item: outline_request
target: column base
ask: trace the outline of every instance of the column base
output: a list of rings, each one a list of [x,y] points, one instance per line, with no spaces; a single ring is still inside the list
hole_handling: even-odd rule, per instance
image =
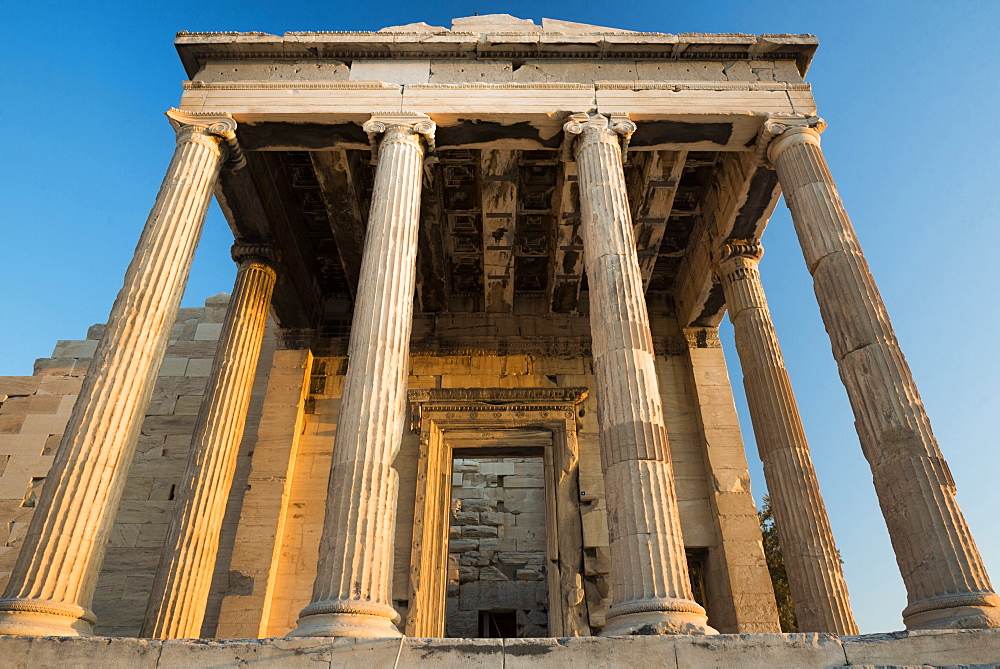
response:
[[[353,637],[376,638],[398,638],[404,636],[395,625],[401,618],[391,606],[364,602],[333,601],[315,603],[303,609],[297,622],[297,627],[285,636],[292,637]]]
[[[1000,597],[990,591],[985,593],[968,593],[960,595],[948,595],[919,601],[907,607],[903,612],[903,618],[906,628],[910,630],[923,629],[927,630],[938,629],[987,629],[1000,628]]]
[[[708,625],[704,609],[695,603],[687,600],[655,600],[648,602],[636,602],[613,606],[608,614],[606,626],[599,636],[644,635],[714,635],[720,633]]]
[[[0,600],[0,635],[54,636],[61,637],[80,637],[93,636],[93,625],[97,620],[90,611],[78,606],[42,600],[18,599]]]

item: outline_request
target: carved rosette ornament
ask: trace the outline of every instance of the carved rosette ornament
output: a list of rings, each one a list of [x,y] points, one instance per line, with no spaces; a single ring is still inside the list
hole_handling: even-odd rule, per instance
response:
[[[425,151],[433,150],[434,122],[419,114],[377,114],[363,127],[377,143],[377,167],[348,351],[349,360],[334,447],[325,518],[311,603],[301,611],[294,636],[400,637],[395,624],[399,619],[391,600],[393,544],[398,480],[392,464],[400,445],[406,421],[407,385],[422,174]]]
[[[90,610],[98,576],[147,405],[166,348],[207,211],[221,167],[227,160],[240,164],[241,157],[235,135],[236,123],[230,116],[172,110],[166,113],[177,131],[175,151],[151,211],[67,425],[6,590],[0,602],[0,634],[90,636],[95,618]]]
[[[758,269],[763,250],[757,239],[730,240],[722,245],[717,256],[717,270],[734,330],[757,447],[762,462],[778,530],[799,631],[822,632],[843,635],[858,634],[849,602],[847,587],[792,388],[767,305]]]
[[[239,241],[232,246],[232,256],[238,265],[237,275],[194,430],[185,472],[177,491],[174,512],[144,618],[141,636],[156,638],[197,638],[200,634],[215,566],[223,520],[235,470],[276,278],[277,252],[270,243]]]
[[[757,147],[758,156],[765,157],[775,169],[813,281],[818,304],[851,405],[864,454],[870,463],[876,490],[908,595],[908,605],[902,614],[909,629],[975,628],[1000,627],[1000,598],[994,592],[979,553],[955,497],[955,485],[931,428],[930,422],[859,243],[820,148],[820,135],[826,124],[818,117],[772,116],[765,122]]]
[[[585,261],[590,288],[591,329],[602,469],[606,487],[614,586],[604,635],[635,634],[710,634],[716,631],[708,626],[705,610],[692,598],[667,437],[654,360],[654,352],[622,166],[625,140],[636,128],[625,116],[572,115],[566,124],[567,146],[577,161]]]

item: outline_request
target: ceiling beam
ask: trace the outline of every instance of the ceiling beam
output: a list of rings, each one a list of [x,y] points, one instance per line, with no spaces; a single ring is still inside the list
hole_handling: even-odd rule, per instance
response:
[[[514,280],[514,243],[518,201],[518,170],[520,151],[485,149],[481,151],[481,203],[484,258],[483,266],[484,280],[485,311],[495,313],[511,313],[513,308]]]
[[[553,206],[555,218],[554,252],[551,257],[549,282],[550,290],[550,311],[560,313],[574,313],[577,308],[584,269],[583,247],[580,232],[579,196],[577,176],[577,163],[570,161],[563,161],[560,165],[560,173]]]
[[[326,207],[331,229],[352,298],[356,298],[365,238],[366,224],[348,154],[343,148],[325,151],[311,151],[310,156]]]
[[[446,256],[442,234],[447,225],[443,217],[441,168],[438,164],[424,170],[423,182],[420,205],[420,224],[418,230],[418,241],[415,312],[420,313],[436,313],[448,311],[447,294]]]
[[[633,226],[639,262],[644,288],[648,287],[656,264],[661,244],[687,157],[687,151],[657,151],[650,152],[643,168],[641,182],[645,187],[644,192],[633,208]]]
[[[217,200],[235,236],[241,239],[273,242],[279,250],[278,277],[272,300],[272,307],[278,326],[285,328],[315,328],[319,305],[318,289],[294,262],[299,253],[293,234],[289,234],[289,225],[284,218],[283,208],[277,204],[274,186],[274,161],[257,152],[246,152],[247,166],[235,172],[223,169],[216,191]]]
[[[780,196],[776,173],[771,169],[755,164],[753,153],[743,152],[725,154],[718,169],[715,187],[708,187],[702,197],[701,208],[703,215],[691,237],[687,252],[679,270],[675,296],[678,322],[683,327],[717,327],[725,313],[725,303],[721,288],[714,276],[714,256],[718,248],[730,238],[760,237]]]

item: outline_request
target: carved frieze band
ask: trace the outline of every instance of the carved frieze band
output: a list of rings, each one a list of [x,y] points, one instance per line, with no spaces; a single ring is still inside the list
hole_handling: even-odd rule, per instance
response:
[[[379,135],[385,135],[389,136],[396,133],[404,135],[412,134],[422,138],[425,143],[425,164],[437,162],[435,138],[436,123],[423,113],[402,111],[404,112],[374,112],[371,119],[364,123],[363,129],[368,136],[372,154],[371,163],[377,164]]]
[[[442,356],[446,355],[485,356],[526,355],[557,358],[592,357],[592,344],[590,336],[552,338],[544,337],[503,337],[436,338],[411,341],[410,356]],[[278,335],[282,348],[311,349],[314,355],[321,356],[341,357],[347,355],[348,338],[344,336],[329,337],[311,330],[284,330]],[[687,339],[678,336],[653,337],[654,354],[670,356],[686,355],[688,348]]]
[[[772,114],[768,116],[761,129],[755,148],[755,160],[758,165],[772,166],[774,157],[771,151],[775,140],[789,131],[805,132],[814,135],[818,139],[818,135],[826,129],[827,123],[821,118],[816,116]]]
[[[407,392],[411,403],[486,403],[501,410],[507,404],[540,404],[561,403],[578,404],[587,398],[589,390],[584,387],[552,387],[546,388],[500,387],[495,388],[446,388],[412,389]]]
[[[218,137],[226,148],[227,163],[229,168],[235,172],[247,163],[244,154],[237,140],[236,133],[237,123],[230,114],[222,114],[215,112],[208,112],[188,111],[172,108],[165,113],[177,133],[177,142],[190,141],[192,135],[198,133]]]
[[[685,328],[684,333],[686,340],[687,346],[691,348],[721,348],[721,343],[719,337],[717,328]]]
[[[412,389],[408,391],[412,431],[420,431],[423,414],[430,412],[437,414],[444,413],[454,418],[457,413],[463,418],[475,420],[487,415],[498,419],[515,415],[520,418],[529,413],[537,414],[543,418],[549,418],[551,413],[566,419],[574,417],[573,407],[583,402],[588,397],[589,389],[583,387],[531,388],[522,387],[506,388],[454,388]]]

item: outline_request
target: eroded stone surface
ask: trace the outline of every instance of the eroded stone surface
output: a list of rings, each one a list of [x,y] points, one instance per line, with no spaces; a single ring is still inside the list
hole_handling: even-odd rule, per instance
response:
[[[0,650],[10,667],[39,669],[96,666],[160,669],[198,666],[231,667],[252,665],[266,667],[410,667],[421,666],[463,669],[470,667],[542,668],[576,666],[626,667],[649,666],[667,667],[728,666],[769,669],[778,666],[830,668],[849,666],[907,667],[918,666],[995,666],[1000,648],[1000,632],[994,630],[914,631],[877,635],[839,637],[813,634],[787,634],[695,636],[532,639],[343,639],[313,638],[216,641],[200,640],[157,641],[141,639],[0,637]]]
[[[836,548],[787,371],[764,295],[757,264],[762,251],[756,239],[726,244],[719,263],[719,273],[727,301],[729,317],[733,324],[755,436],[767,483],[795,610],[796,622],[800,631],[856,635],[857,629],[850,606],[839,553]]]

